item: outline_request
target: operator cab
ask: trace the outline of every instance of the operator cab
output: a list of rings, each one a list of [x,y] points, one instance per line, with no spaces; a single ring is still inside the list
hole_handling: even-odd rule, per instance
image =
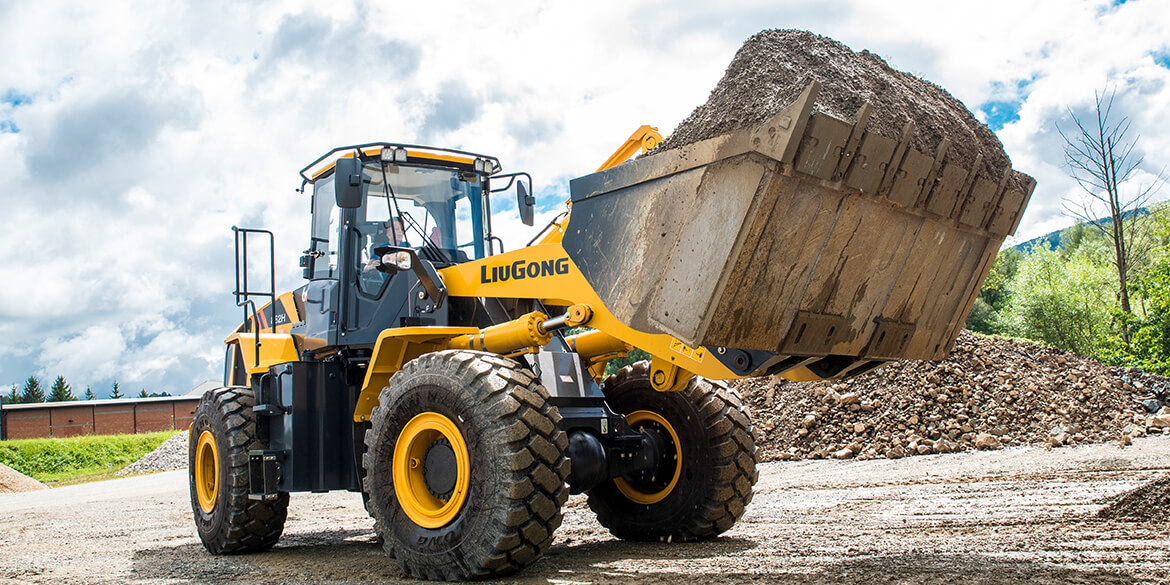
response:
[[[300,262],[309,283],[296,291],[305,306],[305,322],[295,327],[298,332],[330,346],[373,344],[382,330],[393,327],[448,324],[448,304],[435,270],[502,252],[499,239],[491,234],[490,180],[507,179],[502,191],[517,183],[522,218],[531,226],[532,199],[517,179],[526,173],[500,174],[500,163],[493,157],[458,151],[408,145],[379,143],[338,148],[319,158],[300,172],[306,185],[311,185],[312,211],[311,241]],[[401,265],[386,258],[410,257]]]
[[[305,181],[312,184],[312,223],[310,247],[304,261],[306,279],[339,278],[343,235],[357,236],[357,248],[352,260],[359,275],[370,272],[371,263],[377,262],[372,250],[383,245],[414,248],[422,256],[439,266],[455,264],[484,257],[492,252],[490,239],[490,214],[484,193],[490,176],[500,169],[497,159],[463,152],[386,144],[333,150],[301,171]],[[346,227],[335,198],[336,161],[340,158],[352,158],[359,151],[365,193],[363,202]],[[368,275],[358,282],[375,280],[376,275]]]

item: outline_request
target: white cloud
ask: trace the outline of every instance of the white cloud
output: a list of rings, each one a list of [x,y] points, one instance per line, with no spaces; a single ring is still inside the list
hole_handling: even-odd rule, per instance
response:
[[[231,225],[266,226],[275,232],[278,289],[300,284],[296,258],[307,242],[307,196],[295,192],[300,168],[334,146],[370,141],[421,142],[494,154],[511,170],[530,171],[541,199],[536,228],[521,227],[510,202],[497,207],[493,222],[509,250],[523,244],[561,208],[570,178],[591,172],[636,127],[646,122],[667,133],[706,97],[743,39],[763,27],[804,27],[880,54],[894,65],[940,83],[975,111],[988,100],[1019,102],[1019,118],[998,132],[1016,166],[1041,181],[1018,235],[1026,238],[1069,224],[1058,202],[1076,190],[1063,167],[1054,125],[1068,106],[1081,109],[1105,83],[1115,84],[1141,136],[1149,171],[1169,165],[1170,70],[1155,63],[1149,53],[1166,50],[1170,21],[1162,2],[1134,0],[1116,8],[1101,0],[1040,0],[1036,2],[810,1],[515,3],[502,11],[471,2],[398,4],[342,2],[323,10],[310,2],[188,3],[166,1],[90,3],[44,2],[0,7],[0,95],[22,95],[22,104],[0,103],[0,226],[11,246],[0,268],[0,381],[66,374],[76,387],[105,387],[114,376],[143,387],[178,390],[219,374],[220,339],[240,318],[230,294],[233,281]]]
[[[88,327],[78,334],[68,338],[49,338],[42,343],[39,359],[50,371],[59,373],[72,380],[102,379],[116,377],[118,373],[115,368],[127,348],[126,340],[120,328],[113,325],[103,324]]]

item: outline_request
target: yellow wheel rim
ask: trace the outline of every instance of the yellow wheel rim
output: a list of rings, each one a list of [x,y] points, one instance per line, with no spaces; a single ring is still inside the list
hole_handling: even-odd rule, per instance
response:
[[[214,436],[210,430],[204,430],[197,440],[194,468],[196,494],[200,507],[204,513],[211,514],[215,507],[218,495],[219,481],[219,459],[218,450]]]
[[[649,491],[631,484],[620,477],[614,479],[614,483],[622,494],[635,503],[646,505],[657,503],[667,497],[677,485],[681,473],[683,453],[680,440],[676,432],[668,421],[657,413],[646,410],[639,410],[626,415],[627,423],[635,430],[648,424],[653,424],[664,428],[669,435],[675,449],[676,457],[674,468],[670,481],[665,487],[657,491]]]
[[[470,477],[470,460],[463,436],[454,422],[443,415],[433,412],[424,412],[411,419],[399,434],[393,453],[393,479],[396,496],[403,510],[411,520],[421,527],[432,529],[442,527],[450,522],[457,516],[466,500]],[[424,473],[424,463],[429,448],[441,439],[446,439],[455,455],[456,469],[455,484],[449,497],[443,500],[435,496],[428,487]]]

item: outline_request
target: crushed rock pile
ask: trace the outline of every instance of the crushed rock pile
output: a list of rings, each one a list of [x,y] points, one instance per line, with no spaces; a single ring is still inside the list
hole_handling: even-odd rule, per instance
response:
[[[1170,521],[1170,476],[1165,476],[1160,479],[1137,488],[1123,495],[1115,501],[1098,512],[1098,517],[1111,520],[1145,521],[1162,522]]]
[[[1164,377],[1133,370],[1105,366],[1097,361],[1056,349],[1000,338],[986,338],[963,330],[949,359],[938,362],[894,362],[867,374],[844,380],[809,383],[791,382],[778,377],[747,379],[733,384],[753,407],[753,419],[761,431],[761,451],[766,460],[833,458],[898,458],[910,455],[942,453],[1026,444],[1046,444],[1051,447],[1118,440],[1125,445],[1134,437],[1170,432],[1170,406],[1151,414],[1140,400],[1152,392],[1170,386]]]
[[[185,431],[173,436],[162,443],[158,447],[135,462],[118,471],[116,475],[121,476],[174,470],[187,468],[189,455],[188,450],[189,433]]]
[[[928,155],[934,155],[945,137],[949,140],[948,159],[970,169],[981,154],[980,172],[995,180],[1001,179],[1011,163],[995,135],[960,102],[939,86],[891,67],[880,57],[868,51],[854,52],[841,42],[806,31],[777,29],[761,31],[746,40],[729,65],[724,76],[711,93],[707,102],[694,110],[658,147],[658,151],[674,148],[764,122],[795,101],[811,81],[819,81],[823,85],[814,106],[817,110],[842,120],[853,120],[863,103],[868,102],[873,106],[867,130],[895,139],[900,137],[907,122],[915,122],[916,132],[910,146]],[[1028,180],[1025,175],[1013,172],[1010,181],[1017,188]]]
[[[24,492],[48,489],[48,487],[40,482],[19,472],[4,464],[0,463],[0,493],[11,493]]]

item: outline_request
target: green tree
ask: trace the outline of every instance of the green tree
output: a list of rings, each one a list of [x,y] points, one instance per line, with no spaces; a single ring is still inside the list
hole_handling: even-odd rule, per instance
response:
[[[1000,333],[1000,329],[998,316],[1005,306],[1009,297],[1009,285],[1015,277],[1022,254],[1015,249],[1004,249],[999,252],[968,317],[966,323],[968,329],[986,334]]]
[[[140,398],[146,398],[150,397],[150,396],[145,389],[142,389],[137,397]]]
[[[52,402],[69,401],[74,401],[78,399],[73,395],[71,387],[62,376],[58,375],[51,386],[48,401]]]
[[[1065,260],[1073,253],[1078,250],[1085,241],[1089,234],[1085,223],[1079,222],[1062,231],[1060,235],[1060,251]]]
[[[21,396],[21,403],[37,403],[44,402],[46,397],[40,382],[35,376],[30,376],[26,381]]]
[[[1111,362],[1135,367],[1165,375],[1170,374],[1170,244],[1166,243],[1170,232],[1170,218],[1160,210],[1150,218],[1158,224],[1159,239],[1163,244],[1154,251],[1152,263],[1137,280],[1136,292],[1144,309],[1129,322],[1131,337],[1131,344],[1115,343]]]
[[[1117,90],[1095,92],[1095,107],[1092,118],[1082,119],[1068,107],[1068,114],[1076,128],[1063,129],[1057,123],[1057,129],[1065,144],[1065,162],[1083,192],[1081,198],[1069,198],[1064,201],[1065,210],[1106,237],[1111,242],[1114,285],[1120,310],[1124,315],[1119,324],[1123,341],[1128,345],[1132,340],[1127,327],[1133,316],[1129,290],[1134,266],[1142,263],[1149,248],[1141,247],[1139,212],[1156,194],[1166,177],[1160,172],[1150,182],[1131,181],[1144,162],[1137,145],[1139,137],[1128,134],[1132,124],[1128,116],[1113,116],[1112,107]]]
[[[95,400],[96,396],[89,385],[87,385],[86,390],[84,396],[84,400]]]
[[[21,397],[16,384],[12,384],[10,391],[4,398],[4,402],[8,404],[16,404],[21,402]]]
[[[1145,315],[1134,320],[1131,325],[1132,338],[1129,350],[1130,363],[1142,369],[1170,376],[1170,256],[1164,256],[1152,268],[1149,275],[1140,279],[1139,288],[1144,295],[1146,307]]]
[[[112,391],[110,397],[112,399],[119,399],[124,397],[120,392],[118,382],[115,380],[112,384]]]
[[[1113,314],[1117,308],[1110,266],[1083,252],[1074,253],[1067,261],[1051,248],[1040,246],[1031,251],[1021,260],[1016,277],[1009,288],[1010,296],[1000,322],[1005,333],[1038,341],[1082,355],[1098,357],[1102,354],[1109,342]]]

